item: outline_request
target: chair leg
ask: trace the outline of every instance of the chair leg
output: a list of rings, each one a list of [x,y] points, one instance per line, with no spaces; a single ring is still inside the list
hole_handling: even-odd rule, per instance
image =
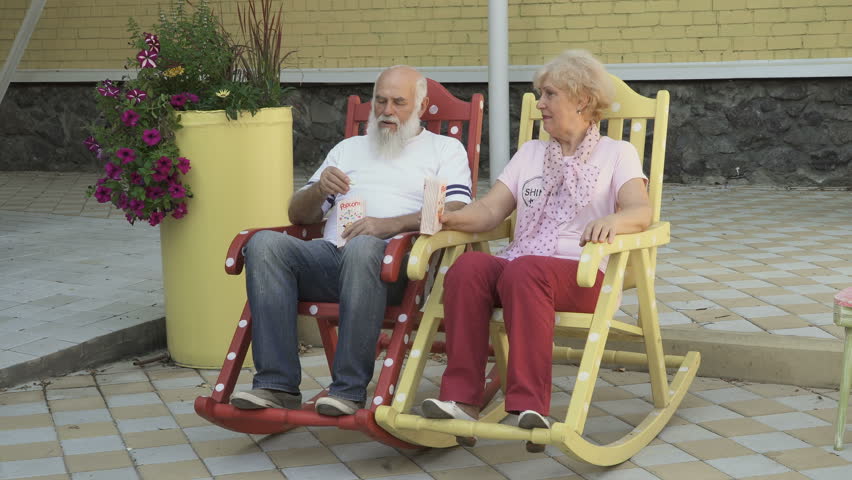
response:
[[[845,328],[845,341],[844,356],[841,369],[841,379],[839,395],[839,402],[837,410],[836,430],[834,447],[836,451],[843,448],[846,425],[846,417],[850,391],[850,386],[852,386],[852,335],[849,328]]]
[[[638,259],[634,259],[633,270],[637,283],[637,290],[639,302],[639,324],[643,331],[645,347],[648,358],[648,368],[651,379],[652,395],[655,408],[663,408],[667,406],[669,401],[668,382],[665,364],[665,357],[662,344],[654,291],[654,277],[648,274],[653,271],[648,250],[644,249],[632,253],[638,255]]]
[[[623,283],[623,276],[629,253],[621,252],[611,256],[591,323],[580,363],[577,377],[564,422],[568,429],[574,431],[580,436],[583,432],[602,360],[608,335],[610,330],[610,323],[617,308],[617,303]]]
[[[404,368],[398,382],[397,391],[390,406],[384,405],[378,406],[375,411],[375,419],[380,426],[399,439],[419,445],[437,448],[446,448],[456,445],[455,436],[419,430],[405,430],[396,428],[396,417],[411,411],[428,357],[427,353],[431,351],[435,337],[443,317],[443,281],[447,268],[464,250],[457,247],[445,253],[435,278],[432,290],[428,298]]]
[[[238,323],[224,362],[211,396],[216,402],[223,403],[228,403],[231,394],[234,388],[245,358],[248,352],[251,339],[252,318],[250,308],[248,302],[246,302]]]
[[[504,324],[496,324],[492,322],[490,329],[490,335],[492,344],[494,348],[495,362],[495,367],[499,373],[500,377],[500,387],[505,396],[507,381],[509,343]]]

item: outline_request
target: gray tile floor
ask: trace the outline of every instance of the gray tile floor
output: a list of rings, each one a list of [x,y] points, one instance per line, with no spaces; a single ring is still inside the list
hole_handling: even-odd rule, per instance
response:
[[[123,360],[94,370],[22,385],[0,393],[0,480],[31,478],[46,480],[121,479],[321,480],[332,479],[436,480],[551,479],[594,480],[707,480],[748,478],[754,480],[847,480],[852,477],[852,444],[847,443],[842,451],[832,450],[838,391],[697,377],[674,417],[655,440],[626,463],[605,469],[576,461],[553,446],[538,454],[527,453],[520,442],[480,439],[474,447],[413,451],[393,449],[359,433],[326,427],[302,427],[281,435],[248,435],[212,426],[193,412],[194,397],[210,394],[218,372],[155,364],[139,367]],[[602,369],[583,436],[596,443],[607,443],[629,432],[652,408],[648,374]],[[564,418],[578,367],[556,364],[550,414],[555,419]],[[302,356],[302,394],[311,395],[330,378],[323,354],[316,348]],[[430,359],[421,382],[417,400],[436,394],[445,365]],[[241,373],[237,390],[250,388],[251,373],[247,370]],[[847,423],[846,442],[852,441],[852,425]],[[504,422],[511,424],[517,419],[510,415]]]

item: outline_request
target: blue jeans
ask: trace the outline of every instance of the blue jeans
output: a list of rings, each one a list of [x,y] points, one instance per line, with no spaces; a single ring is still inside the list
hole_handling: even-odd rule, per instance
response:
[[[331,395],[357,402],[366,400],[366,388],[373,374],[376,349],[388,296],[388,285],[381,280],[380,275],[386,244],[383,240],[370,236],[359,236],[349,240],[341,250],[326,240],[305,241],[273,231],[261,231],[254,235],[246,247],[246,279],[248,298],[253,318],[252,335],[252,348],[256,370],[253,382],[254,388],[265,388],[298,393],[301,380],[297,330],[297,301],[339,302],[338,344],[332,368],[333,381],[329,389]]]

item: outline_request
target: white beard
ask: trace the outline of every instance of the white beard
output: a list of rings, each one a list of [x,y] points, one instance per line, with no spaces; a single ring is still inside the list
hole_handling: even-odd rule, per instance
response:
[[[401,154],[408,140],[413,138],[420,133],[421,127],[420,119],[416,114],[412,114],[406,122],[401,123],[397,117],[383,115],[376,118],[374,111],[371,110],[368,121],[367,132],[367,136],[374,150],[382,157],[390,159],[395,158]],[[379,121],[386,121],[395,123],[398,127],[395,131],[389,128],[384,128],[379,125]]]

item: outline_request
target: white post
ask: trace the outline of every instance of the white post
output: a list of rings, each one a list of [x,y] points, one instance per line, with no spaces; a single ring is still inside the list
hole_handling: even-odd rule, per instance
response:
[[[489,49],[488,68],[489,78],[488,97],[489,113],[488,118],[490,183],[493,185],[509,160],[509,141],[510,127],[508,65],[508,0],[489,0]]]
[[[30,38],[40,17],[41,13],[47,0],[33,0],[25,16],[0,73],[0,102],[1,104],[9,85],[26,48]]]

